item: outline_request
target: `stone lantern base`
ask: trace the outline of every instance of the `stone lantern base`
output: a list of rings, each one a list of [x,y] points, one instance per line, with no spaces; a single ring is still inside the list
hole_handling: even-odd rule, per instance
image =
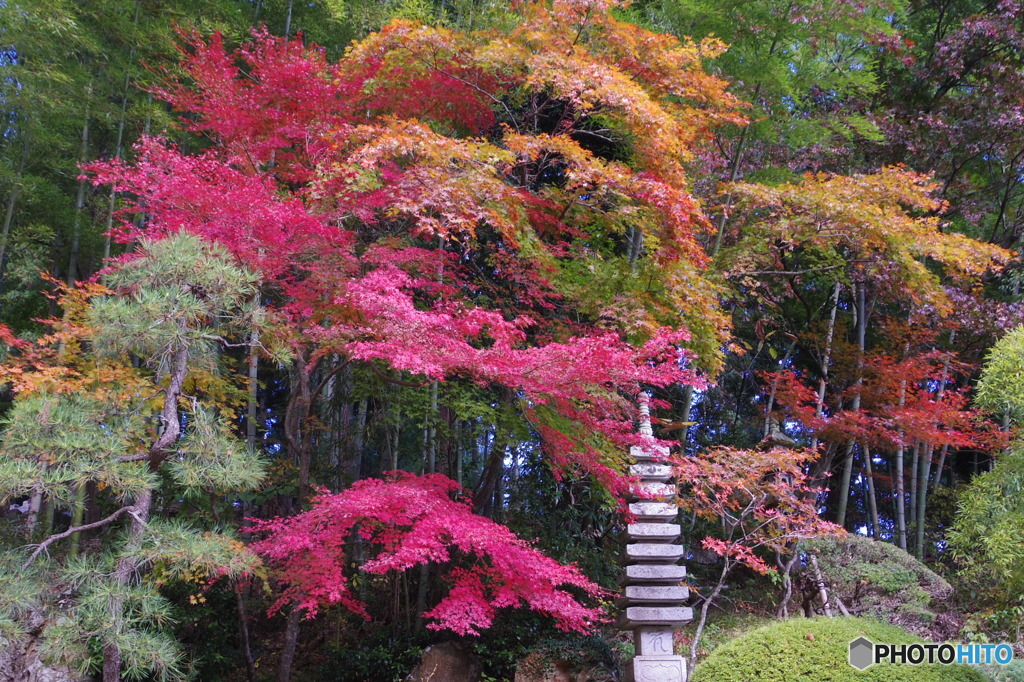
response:
[[[676,655],[666,656],[636,656],[625,671],[625,682],[683,682],[686,678],[686,663],[683,657]]]

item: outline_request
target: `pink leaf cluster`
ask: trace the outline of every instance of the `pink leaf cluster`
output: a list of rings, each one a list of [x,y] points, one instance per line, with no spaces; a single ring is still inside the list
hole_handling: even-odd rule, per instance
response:
[[[597,599],[607,592],[586,578],[575,566],[563,565],[539,552],[502,525],[472,513],[468,502],[451,499],[462,487],[440,474],[420,476],[396,471],[384,480],[366,478],[339,494],[322,494],[313,499],[312,509],[293,517],[256,522],[252,531],[267,534],[252,548],[279,569],[278,577],[286,587],[271,608],[272,613],[291,603],[313,617],[321,606],[337,604],[368,618],[365,606],[351,593],[346,547],[356,534],[376,552],[359,570],[374,574],[402,571],[428,562],[449,568],[443,577],[452,585],[448,595],[423,615],[433,621],[427,627],[473,636],[491,625],[498,609],[524,607],[552,617],[562,630],[584,631],[604,618],[600,608],[585,605],[577,595]]]

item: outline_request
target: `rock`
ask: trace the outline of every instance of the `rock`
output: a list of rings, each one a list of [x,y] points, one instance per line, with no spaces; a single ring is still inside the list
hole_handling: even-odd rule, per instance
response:
[[[40,659],[37,649],[38,640],[30,635],[26,640],[19,642],[7,642],[0,650],[0,682],[80,682],[87,679],[67,668],[61,667],[50,667]]]
[[[481,678],[483,670],[481,661],[465,646],[457,642],[444,642],[429,647],[424,651],[420,662],[406,678],[404,682],[478,682]]]

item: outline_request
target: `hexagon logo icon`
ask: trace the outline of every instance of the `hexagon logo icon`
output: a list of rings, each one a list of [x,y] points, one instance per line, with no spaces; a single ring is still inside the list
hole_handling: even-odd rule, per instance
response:
[[[865,637],[860,637],[850,642],[849,647],[849,664],[859,670],[865,670],[873,664],[873,643]]]

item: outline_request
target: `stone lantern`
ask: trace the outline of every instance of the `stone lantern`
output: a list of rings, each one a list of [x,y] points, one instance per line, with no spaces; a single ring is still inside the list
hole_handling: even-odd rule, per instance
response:
[[[668,455],[668,449],[653,444],[631,447],[631,456],[636,462],[629,469],[642,480],[629,505],[635,521],[627,526],[623,575],[621,579],[623,594],[619,601],[622,611],[619,622],[620,629],[633,631],[636,656],[625,672],[625,682],[683,682],[686,678],[686,661],[673,653],[673,632],[692,619],[692,609],[682,606],[689,598],[689,589],[680,583],[685,579],[686,569],[677,563],[685,554],[679,542],[681,527],[676,522],[677,508],[674,502],[677,492],[670,465],[661,463]],[[640,393],[640,434],[653,438],[650,418],[649,395]]]

